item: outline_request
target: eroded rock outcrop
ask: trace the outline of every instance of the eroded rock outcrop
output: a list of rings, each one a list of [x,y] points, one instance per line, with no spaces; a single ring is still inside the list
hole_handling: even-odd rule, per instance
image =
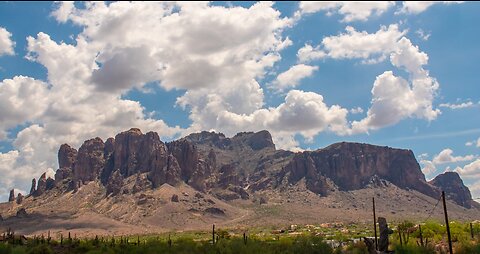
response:
[[[34,194],[36,190],[36,180],[34,177],[32,180],[30,192],[29,194],[31,195],[35,195]]]
[[[73,169],[74,167],[75,162],[77,158],[77,154],[78,154],[77,150],[71,147],[70,145],[66,144],[62,144],[59,149],[58,154],[58,159],[59,167],[60,169],[64,168],[68,168]]]
[[[119,169],[123,176],[126,177],[133,175],[140,172],[141,173],[147,172],[164,168],[166,163],[167,153],[165,144],[160,139],[157,133],[153,132],[149,132],[144,135],[142,133],[139,129],[133,128],[128,131],[116,135],[114,144],[113,157],[113,167],[115,170]]]
[[[24,196],[20,193],[19,192],[16,199],[16,203],[18,204],[22,204],[23,200],[24,200]]]
[[[439,175],[429,182],[431,184],[439,188],[444,191],[448,199],[452,200],[458,204],[467,208],[471,208],[473,203],[471,194],[469,189],[464,184],[462,180],[457,172],[446,172]]]
[[[105,164],[104,151],[104,143],[102,139],[97,137],[98,138],[91,139],[84,142],[78,151],[77,159],[74,164],[74,169],[73,171],[75,181],[87,182],[92,181],[98,178]]]
[[[9,194],[9,198],[8,201],[11,202],[15,201],[15,193],[14,189],[11,189]]]
[[[59,167],[55,175],[55,180],[42,175],[37,182],[33,179],[30,193],[37,196],[55,187],[68,185],[68,190],[78,190],[81,185],[91,181],[100,181],[106,188],[107,195],[142,192],[152,188],[157,188],[166,183],[173,186],[185,183],[202,192],[211,193],[224,200],[247,199],[257,191],[294,185],[304,180],[307,189],[324,197],[334,190],[346,191],[364,188],[381,188],[385,185],[372,185],[372,181],[393,184],[401,188],[412,189],[436,198],[440,195],[440,188],[449,188],[450,196],[457,203],[467,207],[471,196],[467,188],[455,177],[440,178],[428,184],[412,152],[413,151],[365,144],[341,142],[319,150],[296,153],[276,149],[269,131],[251,132],[242,132],[229,139],[220,133],[208,132],[195,133],[179,140],[168,143],[162,142],[156,132],[143,133],[137,128],[132,128],[106,140],[105,144],[99,137],[85,141],[78,151],[66,144],[61,146],[58,153]]]
[[[194,144],[184,139],[180,139],[182,140],[175,141],[167,144],[168,150],[177,160],[181,170],[181,177],[184,182],[188,183],[197,169],[198,157],[198,152]]]
[[[439,190],[427,183],[423,174],[411,150],[396,149],[365,144],[341,142],[325,148],[310,152],[305,152],[299,155],[297,154],[289,165],[285,168],[286,172],[289,176],[289,181],[294,181],[303,177],[307,180],[307,187],[313,191],[319,193],[325,192],[330,187],[324,188],[323,186],[327,183],[326,178],[330,179],[341,190],[354,190],[363,188],[367,186],[373,176],[377,176],[390,182],[401,188],[410,188],[431,196],[438,196]]]
[[[107,196],[111,194],[116,195],[120,193],[122,189],[123,183],[123,177],[120,171],[118,170],[116,170],[111,176],[106,186],[106,190]]]
[[[56,171],[55,176],[55,183],[57,184],[61,182],[66,179],[72,178],[73,176],[73,170],[70,168],[60,168]],[[33,185],[32,186],[33,188]]]
[[[35,196],[39,196],[43,194],[47,189],[47,182],[46,173],[43,173],[39,179],[38,182],[37,188],[35,192]]]
[[[155,188],[159,187],[165,183],[175,186],[180,182],[180,173],[181,169],[175,157],[170,154],[167,158],[167,164],[162,168],[157,167],[152,170],[149,174],[148,178],[152,183],[153,187]]]
[[[248,143],[253,150],[260,150],[266,148],[270,148],[274,150],[275,150],[275,145],[273,142],[271,134],[268,131],[264,130],[256,133],[253,133],[249,139],[248,138]]]

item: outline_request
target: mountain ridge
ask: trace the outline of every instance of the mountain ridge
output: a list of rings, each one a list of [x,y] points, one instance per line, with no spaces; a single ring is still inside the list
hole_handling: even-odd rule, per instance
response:
[[[295,152],[277,150],[268,131],[239,133],[231,138],[220,133],[206,132],[194,133],[170,142],[162,142],[156,132],[143,133],[137,128],[132,128],[104,141],[97,137],[85,141],[78,150],[66,144],[61,145],[58,152],[59,167],[53,180],[44,174],[37,180],[33,179],[30,195],[16,197],[12,190],[9,203],[0,204],[0,213],[5,217],[10,214],[14,215],[18,209],[25,208],[27,212],[37,214],[54,213],[69,214],[67,219],[80,218],[86,214],[97,214],[102,221],[114,219],[130,227],[134,225],[170,227],[174,228],[195,227],[216,221],[249,221],[254,224],[267,217],[273,224],[302,218],[309,222],[317,217],[315,207],[331,214],[330,219],[338,218],[339,210],[348,219],[368,218],[368,196],[383,195],[384,211],[400,216],[406,212],[404,207],[409,206],[418,213],[431,209],[424,200],[438,200],[442,189],[447,192],[447,197],[460,213],[476,214],[479,204],[472,200],[470,192],[456,172],[451,172],[440,175],[428,183],[411,150],[349,142],[340,142],[312,151]],[[284,211],[273,216],[260,212],[265,206]]]
[[[122,179],[137,174],[148,173],[148,180],[154,189],[165,183],[175,186],[183,182],[202,192],[214,191],[220,188],[229,193],[229,199],[247,196],[245,188],[251,185],[253,191],[269,188],[278,188],[284,183],[293,184],[305,177],[307,189],[320,195],[326,195],[333,190],[346,191],[364,188],[375,177],[386,180],[403,189],[411,188],[432,197],[439,196],[442,188],[449,192],[456,203],[468,208],[472,207],[471,193],[458,176],[449,179],[457,188],[448,188],[443,181],[435,180],[427,182],[412,151],[407,149],[401,149],[354,142],[338,142],[317,150],[295,153],[276,149],[270,134],[267,130],[256,132],[241,132],[230,138],[221,133],[205,132],[193,133],[177,140],[166,142],[161,141],[157,133],[153,132],[142,133],[139,128],[132,128],[104,141],[99,137],[86,140],[78,150],[66,144],[61,145],[58,152],[59,168],[56,172],[54,180],[43,175],[39,179],[36,187],[35,179],[32,180],[31,195],[39,196],[68,178],[68,188],[73,190],[90,181],[99,180],[109,189],[108,193],[118,194]]]

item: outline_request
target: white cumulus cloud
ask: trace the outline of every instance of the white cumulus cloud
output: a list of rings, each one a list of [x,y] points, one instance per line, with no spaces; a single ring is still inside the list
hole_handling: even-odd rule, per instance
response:
[[[15,54],[14,49],[15,43],[11,38],[12,34],[3,27],[0,27],[0,56],[5,55],[13,55]]]
[[[433,158],[433,163],[437,165],[448,163],[453,163],[465,161],[470,161],[476,158],[475,157],[474,155],[458,156],[453,156],[453,150],[448,148],[446,148]]]
[[[274,87],[279,90],[283,90],[290,87],[294,87],[298,86],[301,80],[307,77],[308,77],[312,76],[315,71],[318,70],[318,66],[312,66],[303,64],[299,64],[293,66],[286,71],[282,73],[279,74],[276,79],[273,83]]]

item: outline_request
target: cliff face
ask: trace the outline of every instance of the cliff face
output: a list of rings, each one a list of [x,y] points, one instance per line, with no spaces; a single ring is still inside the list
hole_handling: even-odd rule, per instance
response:
[[[428,182],[435,186],[444,191],[448,199],[452,200],[458,204],[467,208],[471,208],[471,207],[479,204],[474,204],[470,191],[464,184],[458,173],[454,172],[446,172],[435,177],[432,181]]]
[[[392,183],[401,188],[410,188],[431,196],[439,196],[439,191],[427,183],[418,163],[417,162],[412,151],[371,145],[367,144],[351,143],[342,142],[311,152],[305,152],[300,155],[295,156],[294,160],[285,169],[290,176],[289,181],[294,182],[305,176],[307,183],[318,182],[316,189],[320,188],[323,194],[328,186],[323,187],[318,187],[325,177],[330,179],[337,185],[340,190],[346,191],[364,188],[368,185],[374,176],[387,180]]]
[[[162,142],[156,132],[150,132],[143,134],[139,129],[133,128],[103,142],[99,137],[85,141],[78,151],[65,144],[60,147],[58,155],[60,169],[57,170],[55,181],[46,179],[43,175],[38,181],[36,191],[34,180],[31,193],[39,195],[56,185],[68,185],[71,191],[90,181],[100,181],[105,187],[108,195],[117,195],[127,192],[135,193],[150,188],[156,188],[166,183],[174,186],[182,183],[187,184],[202,192],[207,192],[228,200],[239,198],[246,199],[255,191],[285,187],[303,180],[310,191],[325,196],[334,190],[346,191],[366,188],[375,179],[384,179],[401,188],[413,189],[436,198],[440,196],[440,188],[448,188],[452,199],[459,204],[468,207],[471,197],[467,187],[455,177],[441,177],[427,184],[412,151],[357,143],[338,143],[319,150],[296,153],[276,149],[271,136],[267,131],[254,132],[242,132],[229,139],[220,133],[206,132],[196,133],[169,143]],[[132,176],[136,177],[135,184],[132,189],[127,189],[126,179]]]

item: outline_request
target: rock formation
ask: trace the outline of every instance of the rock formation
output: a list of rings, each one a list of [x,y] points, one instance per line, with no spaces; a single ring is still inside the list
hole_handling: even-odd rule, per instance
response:
[[[123,177],[119,170],[116,170],[111,176],[106,186],[106,191],[107,195],[111,194],[116,195],[120,193],[122,188],[123,182]]]
[[[59,149],[58,154],[58,159],[59,167],[60,169],[64,168],[68,168],[73,169],[75,162],[77,158],[77,154],[78,154],[77,150],[71,147],[67,144],[62,144]]]
[[[24,197],[21,193],[18,193],[16,200],[17,205],[18,204],[22,204]]]
[[[58,183],[64,181],[62,180],[68,179],[73,177],[73,172],[71,168],[60,168],[56,171],[55,176],[55,183],[58,184]],[[32,185],[33,187],[33,182]]]
[[[16,217],[19,218],[24,218],[28,217],[28,213],[26,212],[25,208],[22,208],[18,210],[16,214]]]
[[[84,142],[78,151],[66,144],[62,145],[58,152],[59,169],[55,172],[55,180],[42,175],[37,182],[33,179],[30,194],[38,196],[58,186],[62,190],[77,191],[82,184],[97,180],[105,187],[107,195],[121,195],[127,193],[136,193],[159,187],[165,183],[174,186],[186,184],[201,192],[210,193],[224,200],[241,199],[249,199],[255,192],[275,188],[281,189],[301,182],[305,183],[307,189],[322,196],[327,196],[333,191],[347,191],[372,187],[373,182],[378,189],[390,183],[405,189],[413,189],[432,197],[437,198],[440,194],[440,189],[445,189],[451,199],[463,206],[469,207],[476,202],[471,201],[471,194],[458,177],[447,174],[427,183],[411,150],[397,149],[366,144],[342,142],[318,150],[295,153],[289,151],[277,150],[268,131],[252,132],[242,132],[229,139],[220,133],[208,132],[195,133],[178,140],[167,143],[162,142],[156,132],[143,133],[138,128],[132,128],[104,141],[97,137]],[[8,200],[16,200],[12,192],[13,197]]]
[[[248,142],[248,143],[253,150],[260,150],[266,148],[270,148],[274,150],[275,150],[275,145],[273,142],[271,134],[268,131],[264,130],[259,132],[255,133],[249,137]]]
[[[120,169],[121,174],[125,177],[133,175],[139,172],[141,173],[148,172],[153,169],[161,169],[165,166],[167,154],[165,145],[159,138],[158,134],[154,132],[150,132],[143,134],[139,129],[133,128],[128,131],[118,134],[115,138],[113,155],[114,169]]]
[[[103,169],[105,164],[104,153],[104,143],[102,139],[98,138],[91,139],[84,142],[78,151],[77,159],[74,164],[74,168],[73,173],[75,180],[83,182],[87,182],[92,181],[98,178],[102,169]]]
[[[15,201],[15,194],[14,189],[11,189],[10,192],[9,196],[9,200],[7,201],[11,202]]]
[[[179,198],[177,194],[173,194],[171,198],[171,201],[174,202],[179,202]]]
[[[43,194],[47,189],[47,184],[46,173],[43,173],[39,179],[38,182],[37,188],[34,195],[37,196],[39,196]]]
[[[163,168],[157,167],[153,168],[149,175],[149,179],[152,183],[153,187],[155,188],[159,187],[165,183],[175,186],[180,182],[180,173],[181,169],[175,157],[171,154],[167,156],[166,164]]]
[[[31,195],[35,195],[34,194],[36,190],[36,179],[34,178],[33,177],[32,182],[30,192],[29,194]]]
[[[469,189],[464,184],[458,173],[454,172],[446,172],[439,175],[433,179],[430,183],[431,184],[439,188],[445,192],[447,197],[455,202],[459,205],[463,206],[467,208],[471,208],[474,203],[472,201],[472,197]]]
[[[338,188],[345,191],[360,189],[366,187],[373,177],[378,177],[387,180],[392,183],[401,188],[411,188],[430,196],[438,196],[440,192],[438,189],[428,184],[411,150],[407,150],[376,146],[367,144],[351,143],[343,142],[331,145],[325,148],[310,152],[304,152],[295,156],[291,162],[285,167],[285,174],[289,176],[289,182],[295,182],[302,178],[306,179],[308,188],[314,192],[321,194],[325,194],[330,187],[326,182],[325,177],[333,181]]]

